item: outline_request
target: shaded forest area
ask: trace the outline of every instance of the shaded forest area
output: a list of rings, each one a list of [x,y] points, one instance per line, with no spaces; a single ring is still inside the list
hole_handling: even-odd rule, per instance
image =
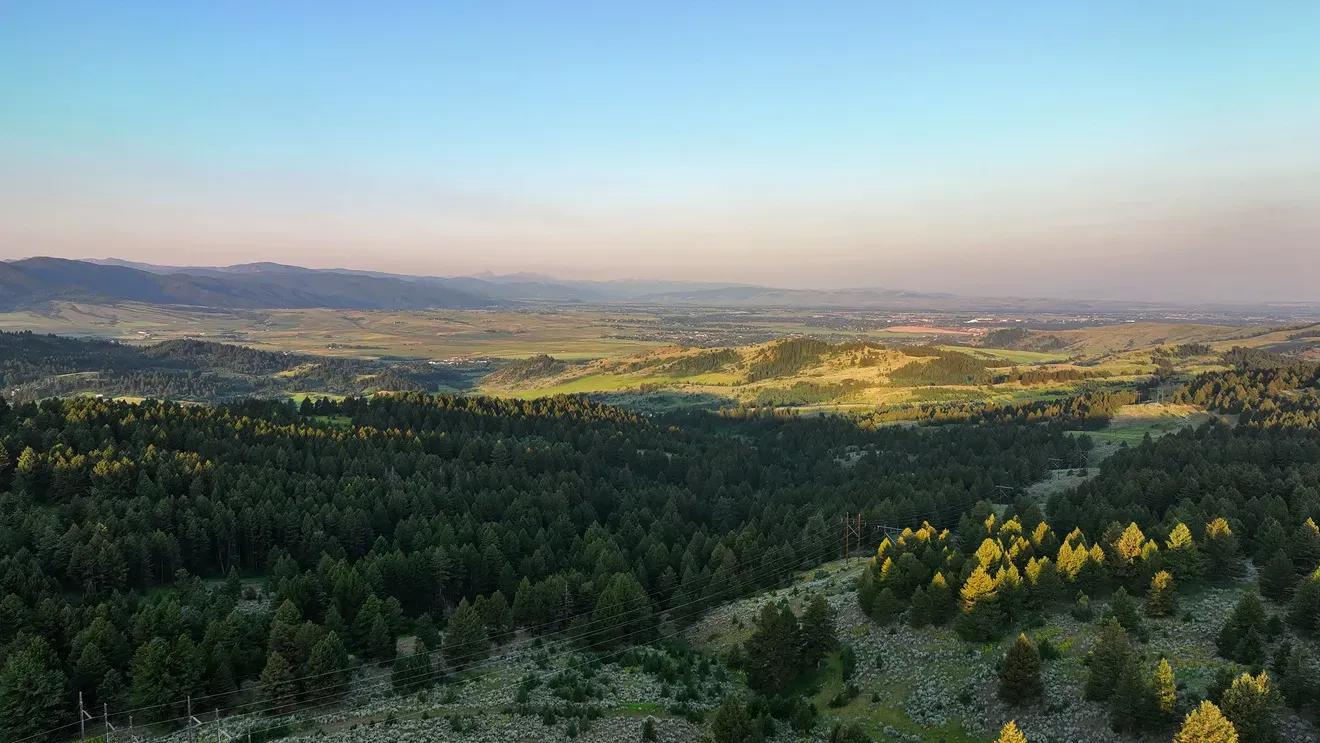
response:
[[[419,362],[380,362],[263,351],[236,345],[194,340],[172,340],[149,346],[133,346],[102,340],[87,340],[48,335],[0,332],[0,389],[11,402],[93,393],[109,396],[147,397],[209,402],[252,397],[283,397],[294,391],[342,395],[365,394],[377,391],[434,391],[438,386],[467,387],[469,380],[462,369]]]

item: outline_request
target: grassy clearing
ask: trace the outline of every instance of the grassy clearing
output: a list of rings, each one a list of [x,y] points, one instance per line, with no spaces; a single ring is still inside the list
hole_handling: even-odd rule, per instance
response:
[[[1060,352],[1040,352],[1024,350],[988,348],[951,345],[943,345],[937,347],[943,350],[964,353],[978,358],[1008,361],[1017,364],[1044,364],[1061,363],[1067,359],[1067,354]]]
[[[343,400],[346,396],[336,394],[311,391],[299,391],[289,393],[288,398],[293,402],[300,405],[304,400],[308,399],[317,400],[315,399],[325,398],[333,400]]]
[[[1107,428],[1085,432],[1072,432],[1078,434],[1085,433],[1098,442],[1134,445],[1141,443],[1146,435],[1156,438],[1189,427],[1197,426],[1214,419],[1214,415],[1197,406],[1162,403],[1143,403],[1124,406],[1112,419]]]

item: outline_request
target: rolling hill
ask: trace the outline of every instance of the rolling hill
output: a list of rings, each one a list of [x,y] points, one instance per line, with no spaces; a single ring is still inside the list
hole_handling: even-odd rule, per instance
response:
[[[384,391],[433,391],[467,385],[468,369],[422,362],[387,362],[264,351],[236,345],[180,339],[140,347],[97,339],[75,339],[51,335],[0,332],[0,389],[7,400],[19,402],[57,396],[100,395],[112,397],[172,399],[199,402],[214,402],[250,397],[286,399],[309,395],[324,396],[358,395]]]

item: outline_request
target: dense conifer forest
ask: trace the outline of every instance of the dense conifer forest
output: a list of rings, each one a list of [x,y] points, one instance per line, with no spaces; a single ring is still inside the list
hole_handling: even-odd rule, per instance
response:
[[[139,719],[173,720],[189,694],[204,708],[229,703],[247,681],[346,672],[348,659],[388,660],[400,635],[444,633],[443,658],[455,670],[512,628],[558,628],[566,619],[588,617],[635,641],[654,618],[677,606],[680,622],[706,606],[776,582],[794,567],[828,559],[837,551],[836,519],[846,511],[867,509],[877,522],[949,524],[1003,481],[1029,481],[1081,444],[1046,427],[987,427],[923,431],[896,428],[868,431],[841,419],[721,418],[702,414],[657,421],[570,397],[531,402],[407,395],[289,404],[255,401],[212,407],[150,401],[136,404],[85,398],[0,406],[0,546],[0,640],[9,652],[0,681],[8,737],[22,738],[67,721],[75,691],[89,704],[139,707],[172,701],[139,714]],[[610,643],[608,634],[585,630],[582,643]],[[271,595],[265,603],[252,601],[255,583]],[[48,691],[30,702],[21,688]],[[620,613],[636,624],[606,622]]]

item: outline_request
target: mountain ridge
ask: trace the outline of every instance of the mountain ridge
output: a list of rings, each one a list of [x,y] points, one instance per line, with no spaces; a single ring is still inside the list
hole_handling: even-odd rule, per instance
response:
[[[1078,298],[967,296],[945,292],[866,287],[831,289],[785,288],[733,282],[708,282],[649,279],[582,280],[557,278],[535,273],[496,274],[488,272],[465,276],[426,276],[342,268],[309,268],[273,262],[256,262],[226,266],[167,266],[113,258],[81,259],[33,257],[0,262],[0,311],[40,308],[56,301],[125,302],[206,307],[216,309],[294,309],[313,308],[375,310],[476,309],[528,305],[630,305],[698,308],[813,310],[820,309],[977,314],[1076,313],[1126,313],[1137,319],[1151,313],[1167,314],[1184,308],[1248,316],[1255,314],[1275,320],[1320,320],[1320,303],[1244,303],[1188,304]]]

